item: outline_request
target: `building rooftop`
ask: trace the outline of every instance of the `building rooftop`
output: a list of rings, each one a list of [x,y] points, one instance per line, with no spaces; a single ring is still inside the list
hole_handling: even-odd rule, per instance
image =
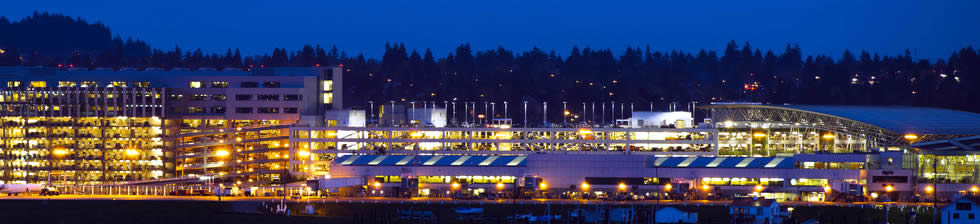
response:
[[[334,161],[334,165],[350,166],[459,166],[482,167],[525,167],[527,163],[526,156],[475,156],[453,155],[428,155],[422,156],[400,155],[351,155],[338,158]]]
[[[898,106],[856,106],[834,105],[774,105],[752,104],[715,104],[706,106],[707,109],[716,108],[762,108],[792,110],[819,114],[851,120],[895,132],[901,134],[912,133],[920,135],[980,135],[980,114],[948,109],[924,107]]]
[[[772,168],[791,169],[795,167],[794,159],[791,157],[657,157],[653,162],[652,167],[659,168]]]

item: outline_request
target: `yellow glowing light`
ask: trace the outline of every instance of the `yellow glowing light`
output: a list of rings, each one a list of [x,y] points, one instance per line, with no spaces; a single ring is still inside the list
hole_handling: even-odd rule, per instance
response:
[[[710,186],[708,185],[702,185],[702,190],[706,191],[710,190]]]
[[[620,183],[618,186],[619,189],[621,190],[625,190],[627,187],[624,183]]]
[[[756,185],[754,189],[757,192],[759,192],[763,190],[763,186],[761,185]]]
[[[241,137],[237,137],[236,140],[237,141],[242,141],[242,138]]]
[[[503,125],[498,126],[502,129],[508,129],[512,127],[513,126],[505,124]]]
[[[230,153],[228,151],[224,150],[220,150],[215,152],[216,156],[228,156]]]
[[[59,156],[65,155],[69,152],[66,150],[62,147],[63,148],[56,148],[53,152],[53,154]]]
[[[564,115],[566,116],[570,115],[570,112],[566,110],[565,112],[564,110]]]
[[[829,134],[824,134],[822,137],[825,139],[833,139],[835,136],[831,134],[827,133]]]
[[[592,131],[588,129],[579,129],[579,134],[582,135],[586,135],[593,134],[593,131]]]
[[[306,157],[310,155],[310,152],[308,151],[298,151],[298,155],[301,157]]]
[[[452,188],[455,189],[460,188],[460,184],[455,182],[454,181],[451,185]]]
[[[929,192],[931,192],[935,189],[931,186],[926,186],[924,189],[924,191],[928,193]]]
[[[481,114],[480,113],[477,117],[481,119],[486,117],[484,116],[486,115]]]
[[[581,184],[581,188],[584,190],[588,190],[590,187],[590,185],[588,183],[584,182]]]
[[[906,140],[914,140],[918,138],[918,136],[914,134],[907,134],[903,136]]]
[[[139,155],[139,151],[138,151],[134,149],[127,149],[125,153],[130,156],[134,156]]]
[[[980,191],[980,187],[979,189],[977,186],[972,186],[970,189],[970,191],[976,193],[974,192]]]
[[[546,189],[547,189],[547,184],[545,183],[540,183],[539,188],[543,190]]]
[[[381,183],[379,182],[374,182],[374,184],[373,184],[375,188],[379,188],[381,187]]]
[[[892,185],[887,185],[885,188],[886,191],[888,192],[892,192],[894,189]]]
[[[419,137],[423,136],[423,133],[421,132],[416,131],[414,132],[413,132],[409,135],[412,137]]]
[[[496,187],[499,189],[502,189],[506,186],[502,183],[497,183]]]
[[[670,191],[672,189],[672,185],[670,184],[666,184],[664,187],[665,190]]]
[[[825,192],[831,192],[832,190],[832,189],[829,185],[825,185],[823,188]]]
[[[752,134],[754,135],[752,136],[760,138],[762,137],[766,137],[766,134],[762,132],[756,132]]]
[[[873,192],[869,195],[873,198],[878,198],[878,194],[874,192]]]

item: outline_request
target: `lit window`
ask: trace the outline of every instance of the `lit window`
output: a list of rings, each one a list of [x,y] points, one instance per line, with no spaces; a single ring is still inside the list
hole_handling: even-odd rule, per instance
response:
[[[188,107],[187,110],[188,113],[202,113],[204,112],[203,108],[199,107]]]
[[[331,92],[326,92],[328,93],[323,93],[323,100],[324,104],[331,104],[333,100],[333,93]]]
[[[31,81],[30,83],[30,87],[35,88],[45,88],[46,86],[46,82],[44,81]]]
[[[135,87],[148,88],[150,84],[150,82],[135,82],[133,83]]]
[[[259,107],[258,109],[258,113],[279,113],[279,108],[275,107]]]
[[[7,83],[7,87],[13,88],[22,86],[20,81],[8,81]]]
[[[78,84],[76,82],[72,81],[59,81],[58,83],[58,87],[74,87]]]
[[[189,87],[192,88],[201,88],[201,82],[199,81],[192,81],[189,83]]]
[[[215,82],[211,82],[211,88],[227,88],[228,86],[228,82],[218,81],[213,81]]]
[[[322,84],[323,86],[323,91],[332,91],[333,89],[333,81],[331,80],[324,80]]]
[[[124,81],[112,81],[109,86],[114,87],[128,87],[128,83]]]
[[[98,83],[95,81],[83,81],[85,82],[81,82],[81,87],[97,87]]]

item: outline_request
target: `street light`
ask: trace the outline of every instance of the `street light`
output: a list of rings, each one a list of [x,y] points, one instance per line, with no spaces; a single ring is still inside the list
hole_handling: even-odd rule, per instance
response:
[[[618,186],[619,189],[625,191],[627,187],[628,186],[623,183],[620,183]]]
[[[894,189],[895,188],[891,185],[886,185],[885,188],[886,192],[892,192]]]
[[[762,185],[756,185],[754,189],[756,192],[760,192],[764,189]]]
[[[582,190],[584,191],[589,189],[590,187],[590,186],[587,182],[583,182],[581,185]]]

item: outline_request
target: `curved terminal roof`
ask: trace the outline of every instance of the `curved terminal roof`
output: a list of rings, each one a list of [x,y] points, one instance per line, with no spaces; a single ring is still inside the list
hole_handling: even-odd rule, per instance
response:
[[[793,110],[814,113],[856,121],[898,133],[911,133],[925,135],[980,135],[980,114],[962,111],[938,108],[899,106],[841,106],[819,105],[773,105],[751,104],[713,104],[705,108],[769,108]]]

